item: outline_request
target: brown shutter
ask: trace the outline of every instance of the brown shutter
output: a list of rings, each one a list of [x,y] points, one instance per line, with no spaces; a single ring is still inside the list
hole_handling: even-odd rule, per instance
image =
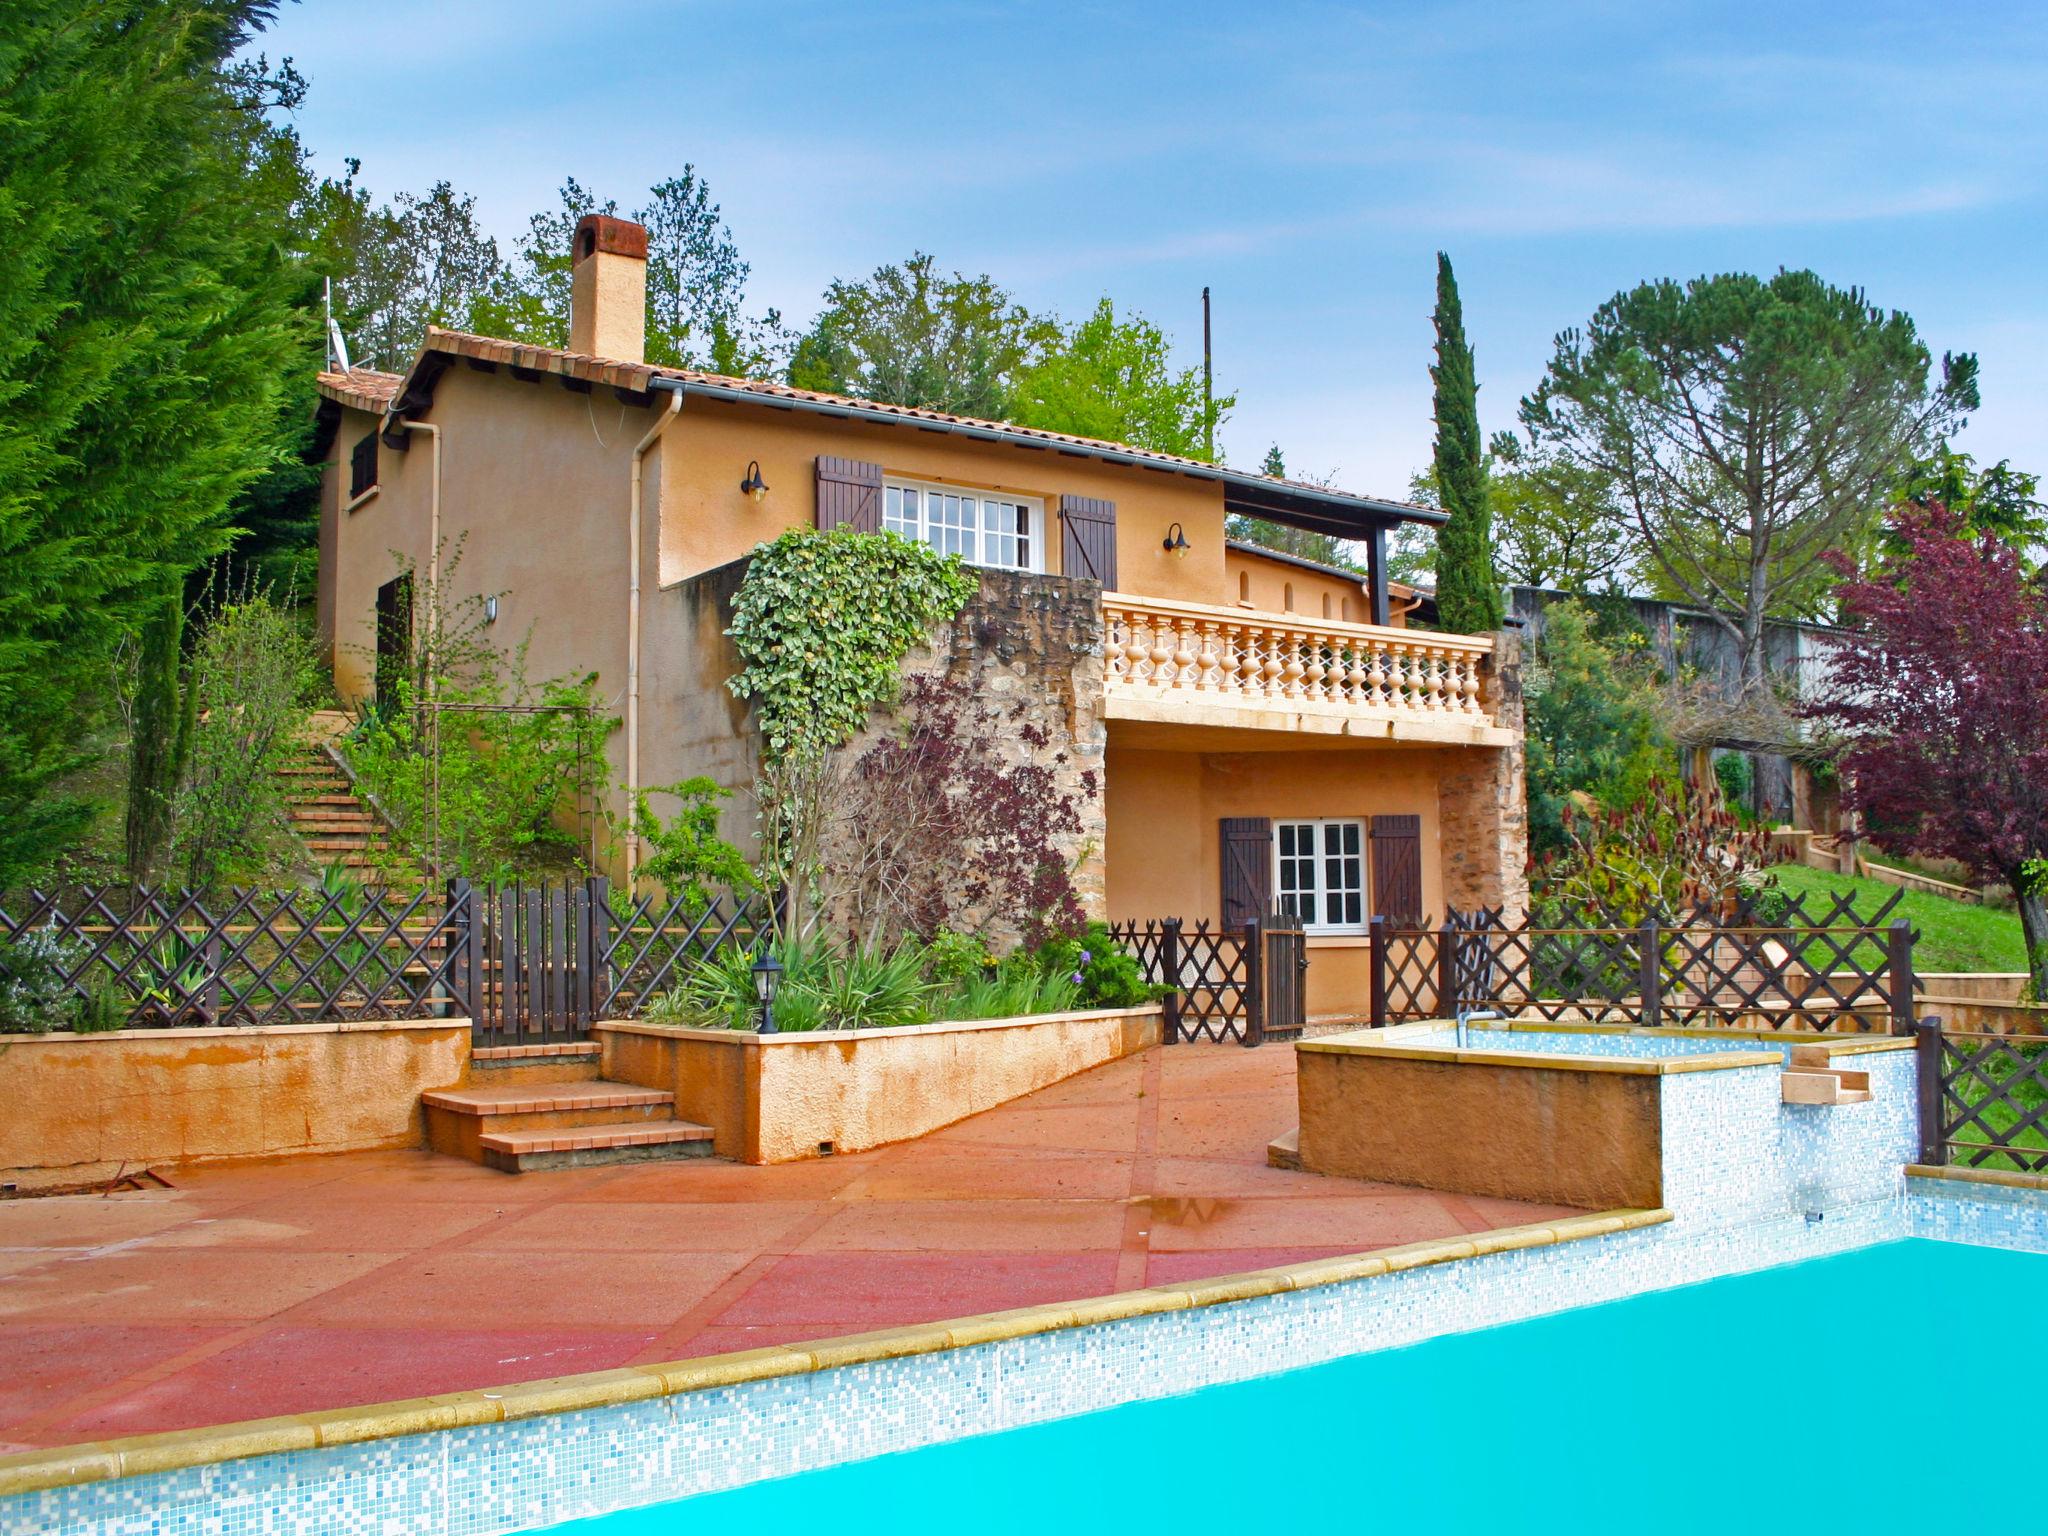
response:
[[[1264,919],[1272,905],[1272,822],[1267,818],[1222,818],[1219,823],[1221,840],[1221,918],[1226,927],[1236,928],[1255,918]]]
[[[1417,924],[1422,920],[1421,823],[1418,815],[1381,815],[1370,819],[1371,865],[1373,914],[1401,923]]]
[[[1116,506],[1113,501],[1063,494],[1059,502],[1062,531],[1061,571],[1066,575],[1097,580],[1105,590],[1115,590],[1117,582],[1116,533]]]
[[[817,529],[826,530],[845,526],[861,532],[879,532],[882,528],[882,470],[881,465],[822,455],[816,459],[817,485]]]

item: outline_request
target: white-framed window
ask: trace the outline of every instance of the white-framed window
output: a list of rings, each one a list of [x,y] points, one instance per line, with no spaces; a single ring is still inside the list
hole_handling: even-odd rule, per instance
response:
[[[1355,819],[1280,820],[1275,823],[1275,899],[1284,909],[1303,920],[1305,932],[1360,933],[1366,930],[1365,873],[1365,822]]]
[[[1042,569],[1043,502],[1032,498],[887,478],[883,490],[883,528],[929,544],[942,553],[957,554],[974,565],[1029,571]]]

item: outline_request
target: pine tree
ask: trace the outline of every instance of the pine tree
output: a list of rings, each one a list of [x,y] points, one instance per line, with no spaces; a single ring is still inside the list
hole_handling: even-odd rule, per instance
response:
[[[226,546],[233,502],[279,454],[284,380],[318,351],[307,278],[284,255],[298,150],[264,115],[277,97],[261,66],[230,63],[273,8],[263,0],[166,0],[143,6],[106,0],[22,0],[8,7],[0,55],[0,363],[0,890],[38,873],[81,832],[91,809],[55,789],[103,715],[111,660],[121,641],[140,630],[179,577]]]
[[[1448,255],[1439,252],[1436,308],[1437,362],[1432,368],[1436,428],[1434,472],[1448,520],[1439,531],[1435,594],[1440,621],[1447,631],[1486,634],[1501,627],[1505,609],[1492,557],[1491,512],[1476,401],[1477,388],[1472,349],[1466,341],[1457,286]]]

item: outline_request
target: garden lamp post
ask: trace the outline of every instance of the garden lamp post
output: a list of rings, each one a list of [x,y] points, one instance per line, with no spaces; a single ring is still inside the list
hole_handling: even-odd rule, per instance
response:
[[[774,1002],[784,971],[783,967],[764,946],[750,969],[760,1010],[758,1033],[771,1034],[776,1032],[774,1017]]]

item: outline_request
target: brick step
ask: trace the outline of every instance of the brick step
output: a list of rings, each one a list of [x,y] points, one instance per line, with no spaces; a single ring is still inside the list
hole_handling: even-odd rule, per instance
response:
[[[602,1050],[594,1040],[476,1048],[471,1055],[472,1083],[479,1085],[516,1083],[522,1085],[594,1081],[599,1075]]]
[[[349,833],[326,832],[316,836],[302,837],[302,841],[308,849],[316,853],[331,852],[336,853],[367,852],[378,837],[375,832]]]
[[[488,1132],[480,1140],[478,1160],[486,1166],[513,1173],[657,1160],[710,1157],[715,1133],[709,1127],[673,1120],[664,1122],[589,1126],[565,1130],[538,1128]]]
[[[361,801],[352,793],[294,793],[287,796],[293,808],[307,808],[330,807],[351,808],[367,812]]]
[[[381,831],[374,818],[363,812],[330,811],[318,814],[293,813],[291,819],[294,826],[310,831]]]
[[[673,1106],[673,1096],[665,1091],[606,1081],[585,1085],[567,1084],[555,1089],[517,1084],[494,1084],[478,1087],[428,1091],[421,1100],[428,1107],[460,1115],[483,1117],[550,1112],[563,1112]]]

